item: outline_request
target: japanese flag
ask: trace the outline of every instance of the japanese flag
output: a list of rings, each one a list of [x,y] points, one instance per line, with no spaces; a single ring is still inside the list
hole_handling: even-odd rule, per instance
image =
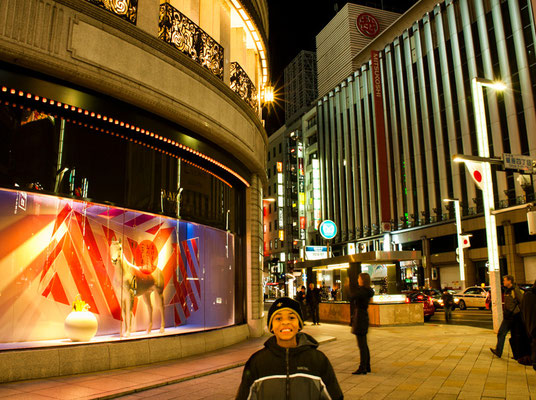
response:
[[[468,235],[461,235],[462,248],[466,248],[470,247],[470,236]]]
[[[464,161],[466,162],[464,162],[469,172],[479,189],[482,190],[484,189],[483,176],[483,170],[482,163],[478,162]]]

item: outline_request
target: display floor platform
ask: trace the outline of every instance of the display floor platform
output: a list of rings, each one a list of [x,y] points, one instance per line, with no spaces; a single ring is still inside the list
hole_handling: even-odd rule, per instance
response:
[[[155,329],[148,333],[144,331],[134,332],[128,337],[122,337],[118,334],[104,335],[95,336],[90,342],[74,342],[67,338],[52,340],[33,341],[5,343],[0,343],[0,351],[4,350],[46,348],[46,347],[82,345],[86,345],[96,343],[102,343],[123,341],[171,336],[196,332],[204,332],[204,326],[200,325],[190,324],[182,326],[166,328],[164,333],[160,333],[159,329]],[[210,330],[224,328],[222,327],[214,327]]]
[[[128,338],[121,338],[116,335],[97,337],[90,342],[80,343],[64,340],[4,344],[0,352],[0,383],[23,380],[53,377],[109,370],[178,359],[215,350],[246,340],[249,336],[249,329],[247,325],[240,325],[206,331],[195,331],[201,328],[190,325],[184,327],[168,328],[165,333],[134,333]]]

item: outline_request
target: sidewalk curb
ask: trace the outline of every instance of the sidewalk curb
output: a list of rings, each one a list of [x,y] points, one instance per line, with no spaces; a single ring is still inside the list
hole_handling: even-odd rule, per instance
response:
[[[167,380],[165,382],[161,382],[140,387],[121,391],[102,396],[92,397],[96,400],[107,400],[129,395],[141,392],[187,381],[222,372],[246,365],[246,361],[240,362],[231,364],[221,367],[209,370],[188,376],[186,376],[179,378]],[[326,335],[324,336],[320,336],[317,340],[320,345],[331,342],[336,341],[336,337]]]

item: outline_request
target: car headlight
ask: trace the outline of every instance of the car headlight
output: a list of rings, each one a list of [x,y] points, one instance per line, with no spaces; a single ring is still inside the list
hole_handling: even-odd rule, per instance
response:
[[[458,303],[459,301],[458,297],[457,299],[456,297],[454,300],[455,303]]]
[[[443,300],[441,299],[439,299],[438,302],[439,304],[443,304]]]

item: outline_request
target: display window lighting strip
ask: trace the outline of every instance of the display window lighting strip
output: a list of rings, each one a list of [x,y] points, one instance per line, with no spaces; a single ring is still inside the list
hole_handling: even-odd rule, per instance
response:
[[[107,122],[115,126],[129,129],[134,132],[140,133],[188,152],[198,157],[219,167],[234,176],[239,180],[247,187],[251,186],[243,177],[233,170],[216,160],[202,153],[187,146],[165,137],[161,136],[143,128],[97,113],[50,99],[4,86],[2,86],[1,91],[16,96],[45,104],[58,106],[58,109],[62,109]],[[180,158],[179,156],[137,140],[115,132],[103,128],[93,127],[93,125],[65,118],[69,122],[75,122],[82,126],[97,130],[106,133],[137,143],[142,144],[146,147],[159,151],[176,158]],[[216,175],[211,173],[213,175],[224,182],[229,185],[226,181]],[[26,108],[21,105],[21,109]],[[5,105],[9,105],[8,101]]]

